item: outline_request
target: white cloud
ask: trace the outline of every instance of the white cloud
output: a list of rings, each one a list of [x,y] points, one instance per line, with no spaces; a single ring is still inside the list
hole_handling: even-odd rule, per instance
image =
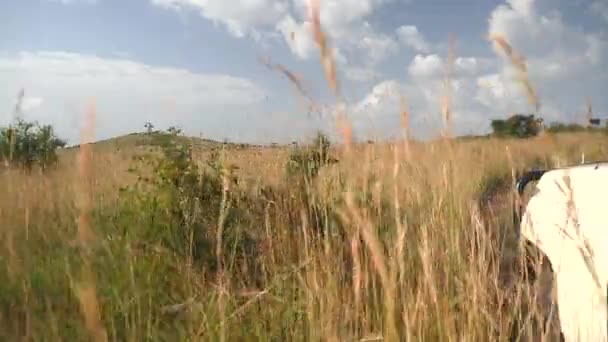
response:
[[[405,100],[406,108],[409,114],[409,130],[412,137],[419,139],[426,139],[436,136],[440,131],[442,126],[440,110],[440,98],[442,85],[440,80],[423,79],[415,81],[405,82],[394,80],[385,80],[378,83],[371,88],[370,92],[347,107],[348,112],[356,134],[359,138],[392,137],[398,137],[402,134],[401,119],[402,101]],[[469,127],[468,121],[461,119],[462,127]],[[457,109],[456,114],[462,115],[462,111]]]
[[[471,57],[460,57],[456,59],[454,63],[457,69],[461,70],[466,73],[471,74],[475,74],[477,71],[479,67],[479,63],[477,58]]]
[[[114,136],[140,130],[144,122],[150,120],[161,129],[172,125],[180,125],[192,134],[203,132],[227,136],[232,133],[227,118],[236,113],[256,114],[256,106],[268,96],[264,88],[248,79],[219,74],[201,74],[182,69],[167,67],[157,67],[127,60],[115,59],[105,59],[93,56],[61,52],[24,52],[15,56],[0,55],[0,103],[14,103],[18,89],[25,88],[24,112],[27,117],[55,125],[60,133],[72,142],[78,141],[82,115],[90,98],[95,98],[98,112],[96,125],[98,138]],[[5,117],[2,121],[6,122],[11,117]]]
[[[524,16],[528,17],[532,15],[533,13],[533,7],[535,0],[507,0],[506,2],[517,12]]]
[[[305,21],[300,24],[296,22],[294,18],[290,15],[286,15],[276,26],[277,30],[280,31],[291,50],[295,55],[301,59],[307,59],[311,56],[313,52],[316,52],[316,45],[313,39],[312,25],[309,21]]]
[[[29,97],[24,97],[21,102],[21,110],[24,112],[29,112],[39,108],[42,106],[44,100],[42,98],[38,97],[31,97],[27,96]]]
[[[375,113],[393,113],[373,116],[377,118],[393,118],[398,111],[398,101],[379,100],[382,90],[397,88],[406,95],[413,107],[412,112],[439,121],[439,98],[443,89],[441,82],[446,71],[446,57],[436,54],[437,47],[428,42],[417,26],[403,25],[393,32],[384,32],[368,23],[369,18],[381,5],[397,0],[320,0],[321,25],[335,46],[339,69],[347,79],[359,82],[376,81],[377,85],[352,105],[351,109],[376,107]],[[587,96],[591,97],[596,111],[608,110],[608,100],[602,93],[608,83],[608,38],[600,33],[587,31],[569,24],[557,10],[542,12],[535,0],[506,0],[492,11],[488,19],[488,32],[502,35],[519,52],[526,57],[530,78],[541,99],[541,116],[565,115],[569,118]],[[530,111],[534,108],[526,102],[526,95],[517,79],[517,75],[506,59],[502,59],[502,52],[494,45],[497,56],[491,59],[478,56],[460,56],[454,60],[453,89],[455,96],[452,102],[454,119],[461,132],[466,132],[473,123],[476,129],[486,129],[489,119],[520,111]],[[318,55],[307,14],[306,0],[240,0],[238,5],[224,0],[149,0],[176,9],[192,8],[199,9],[204,17],[223,24],[236,36],[245,36],[247,32],[264,31],[281,35],[292,52],[300,59],[309,59]],[[409,78],[407,82],[382,81],[382,62],[399,50],[398,42],[417,53],[407,68]],[[605,0],[595,0],[592,6],[600,15],[607,6]],[[390,131],[396,122],[384,124]],[[239,4],[246,3],[250,10]]]
[[[369,23],[365,22],[363,24],[363,29],[359,34],[354,33],[352,38],[356,45],[355,45],[358,50],[365,52],[368,57],[368,63],[374,65],[382,61],[386,58],[398,51],[398,45],[394,38],[385,34],[376,32]]]
[[[370,129],[381,132],[384,137],[389,136],[395,137],[401,135],[400,116],[402,100],[406,103],[409,116],[409,130],[412,137],[419,139],[426,139],[438,136],[444,127],[443,118],[441,110],[441,97],[446,94],[445,84],[441,78],[425,78],[413,78],[405,82],[400,82],[396,80],[388,80],[382,81],[372,87],[369,93],[353,103],[349,108],[353,122],[353,126],[357,129],[359,136],[369,134]],[[501,75],[486,75],[477,77],[463,77],[452,80],[451,85],[450,109],[451,115],[450,121],[454,134],[477,134],[486,132],[492,119],[505,116],[509,113],[517,112],[518,108],[513,106],[513,102],[506,106],[497,106],[496,102],[501,101],[511,95],[510,91],[517,86],[512,83],[502,83]],[[525,98],[522,99],[519,104],[526,107]],[[489,88],[485,83],[498,83]]]
[[[234,37],[244,37],[248,35],[259,38],[278,32],[293,54],[300,59],[305,60],[318,56],[317,46],[313,38],[312,26],[309,16],[309,0],[240,0],[236,1],[214,0],[149,0],[154,5],[179,11],[189,9],[198,10],[203,17],[223,25]],[[348,70],[347,74],[350,80],[364,80],[379,72],[373,67],[398,51],[398,45],[395,37],[376,31],[365,19],[380,6],[393,0],[320,0],[320,23],[335,47],[336,61]],[[349,64],[350,56],[355,56],[365,62]]]
[[[219,22],[226,26],[231,33],[238,37],[243,37],[249,30],[263,27],[270,28],[275,26],[286,16],[299,17],[301,21],[309,20],[309,0],[235,0],[231,1],[221,0],[149,0],[152,4],[169,9],[178,10],[192,9],[199,10],[202,16],[212,21]],[[391,0],[326,0],[320,2],[320,19],[323,26],[333,37],[339,38],[348,33],[350,25],[369,15],[380,5]],[[292,3],[293,11],[289,10]]]
[[[354,24],[360,23],[360,21],[368,16],[381,5],[392,0],[324,0],[320,2],[320,23],[333,39],[339,40],[345,38],[349,35]],[[295,6],[304,19],[308,16],[308,5],[309,0],[294,0]]]
[[[484,75],[477,78],[476,83],[478,87],[478,100],[484,104],[484,105],[489,106],[495,101],[504,99],[507,95],[507,88],[506,84],[500,74],[487,74],[489,75]]]
[[[429,55],[416,55],[408,67],[408,72],[410,76],[418,78],[437,78],[441,77],[445,78],[448,66],[445,59],[435,54]],[[491,65],[490,61],[484,58],[470,57],[458,57],[453,61],[451,79],[476,76],[481,72],[486,71]]]
[[[362,52],[376,63],[396,52],[398,46],[394,38],[388,35],[376,31],[372,25],[364,20],[369,15],[380,5],[391,0],[329,0],[320,2],[320,22],[329,39],[341,50]],[[304,44],[309,45],[314,43],[310,26],[307,0],[294,0],[297,16],[301,19],[301,23],[294,23],[295,19],[290,15],[285,16],[277,26],[278,31],[282,31],[287,42],[295,53],[299,56],[298,49],[293,47],[289,31],[297,31],[297,29],[306,28],[309,38]]]
[[[405,45],[412,48],[417,52],[428,53],[430,50],[430,45],[419,31],[416,26],[405,25],[400,27],[395,31],[400,41]]]
[[[539,114],[548,121],[572,119],[587,95],[594,97],[598,113],[608,110],[608,102],[601,94],[608,80],[605,72],[608,43],[600,34],[584,33],[566,25],[557,12],[546,15],[539,14],[533,1],[514,0],[498,7],[493,13],[489,24],[491,32],[500,31],[514,47],[528,57],[528,64],[533,84],[539,92],[543,105]],[[417,54],[408,66],[409,81],[405,82],[391,80],[379,82],[370,92],[350,107],[357,126],[363,131],[374,122],[388,135],[398,135],[400,103],[399,98],[404,95],[407,100],[410,116],[410,127],[414,137],[425,138],[436,135],[442,127],[440,100],[445,91],[446,59],[436,54]],[[454,73],[451,78],[452,94],[450,105],[453,127],[456,134],[484,133],[488,130],[491,119],[505,117],[513,113],[524,113],[533,111],[515,69],[509,63],[485,58],[463,56],[455,59],[453,67]],[[565,45],[575,40],[579,42],[570,46]],[[543,50],[537,47],[543,45]]]
[[[348,57],[344,59],[349,63],[342,63],[341,68],[344,69],[346,78],[352,81],[361,82],[366,82],[380,78],[380,67],[384,61],[398,53],[399,45],[394,36],[380,32],[366,20],[356,25],[351,25],[347,34],[343,36],[340,40],[335,41],[340,50]]]
[[[510,0],[505,4],[499,6],[491,13],[488,30],[490,34],[500,34],[512,45],[514,49],[526,58],[530,80],[540,97],[541,106],[541,114],[551,116],[558,112],[562,113],[562,119],[572,120],[576,117],[575,113],[584,102],[586,97],[590,97],[598,110],[604,111],[608,110],[608,102],[600,89],[604,89],[608,81],[608,75],[605,71],[608,66],[608,40],[598,32],[585,32],[580,28],[568,25],[556,9],[547,13],[540,13],[535,0]],[[505,58],[500,74],[504,75],[507,81],[516,84],[519,91],[496,102],[496,106],[505,107],[511,106],[522,108],[517,102],[526,97],[521,85],[514,82],[513,69]],[[502,50],[494,45],[496,52],[502,57]]]
[[[438,55],[433,54],[431,55],[416,55],[413,60],[408,67],[408,72],[411,76],[416,77],[436,77],[440,76],[443,71],[444,73],[444,63]]]
[[[216,23],[220,23],[226,27],[231,34],[237,37],[244,37],[249,33],[256,34],[256,27],[273,27],[288,11],[288,0],[233,0],[229,1],[223,0],[150,0],[152,4],[166,8],[177,10],[191,9],[200,11],[202,16]]]
[[[382,106],[383,102],[393,100],[396,98],[398,99],[401,92],[401,86],[399,82],[395,80],[385,80],[375,85],[367,95],[355,105],[353,109],[358,112],[362,112],[372,110]]]
[[[601,16],[604,20],[608,21],[608,1],[604,0],[595,0],[591,5],[591,10]]]
[[[554,11],[546,15],[539,13],[533,1],[512,1],[497,7],[490,17],[489,32],[502,34],[517,50],[527,57],[530,78],[540,97],[542,105],[539,115],[548,121],[581,119],[576,116],[587,96],[591,97],[596,112],[599,116],[608,111],[608,102],[603,93],[608,80],[608,75],[604,72],[608,66],[608,40],[599,33],[585,32],[565,24],[558,12]],[[351,106],[354,121],[359,122],[360,129],[365,129],[373,120],[389,135],[398,134],[399,120],[399,97],[403,95],[408,101],[410,116],[410,127],[414,136],[421,138],[433,136],[441,130],[440,98],[446,88],[442,81],[446,67],[446,60],[437,54],[417,54],[408,67],[409,78],[408,82],[388,81],[380,82],[365,96]],[[457,57],[454,62],[455,73],[452,78],[452,94],[450,106],[452,115],[452,123],[456,134],[484,133],[488,130],[491,119],[505,117],[513,113],[528,113],[534,110],[527,100],[527,96],[514,68],[509,62],[476,57]],[[387,89],[399,89],[401,94],[387,96]]]
[[[488,32],[500,34],[526,57],[531,81],[540,96],[542,105],[539,115],[548,121],[573,119],[587,96],[591,96],[596,112],[601,113],[608,111],[608,101],[603,93],[608,80],[608,74],[604,72],[608,66],[608,42],[606,36],[596,32],[586,32],[565,22],[558,11],[540,12],[534,0],[507,0],[504,4],[497,6],[488,19]],[[347,105],[346,109],[350,116],[357,136],[361,137],[371,130],[381,131],[384,137],[399,135],[399,117],[401,96],[405,96],[410,114],[410,128],[416,138],[426,138],[436,135],[442,127],[440,104],[441,97],[445,92],[446,57],[433,53],[433,48],[415,26],[403,26],[395,31],[396,37],[403,45],[411,47],[417,54],[407,67],[409,78],[405,82],[397,80],[383,80],[375,65],[391,53],[390,44],[377,44],[373,38],[384,37],[393,38],[366,26],[365,15],[356,21],[350,22],[346,19],[328,26],[330,34],[341,38],[342,46],[349,56],[358,51],[373,50],[370,46],[377,46],[375,59],[370,52],[362,54],[367,63],[345,65],[343,69],[347,79],[366,82],[377,80],[368,93]],[[532,112],[535,108],[528,103],[526,92],[519,81],[517,72],[503,56],[501,50],[494,46],[497,56],[492,58],[473,56],[459,56],[454,61],[451,82],[451,98],[450,105],[455,134],[486,133],[491,120],[519,112],[523,113]],[[325,20],[331,22],[332,15],[327,15]],[[337,29],[341,26],[348,29]]]
[[[352,66],[346,65],[344,69],[344,76],[349,80],[359,82],[368,82],[380,78],[380,73],[372,67],[366,67]]]
[[[501,73],[496,73],[479,76],[475,81],[477,89],[474,95],[473,99],[490,111],[493,116],[505,116],[510,113],[519,112],[528,112],[530,107],[520,85],[514,78],[510,77],[506,71]]]

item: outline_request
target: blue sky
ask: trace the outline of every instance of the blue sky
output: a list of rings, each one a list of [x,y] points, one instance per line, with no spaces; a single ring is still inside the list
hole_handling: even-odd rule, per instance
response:
[[[87,104],[93,98],[97,107],[96,138],[101,139],[141,130],[148,119],[161,129],[178,124],[190,134],[217,139],[263,143],[304,139],[320,128],[332,134],[336,101],[329,93],[308,21],[306,0],[9,0],[0,2],[0,82],[0,124],[10,122],[18,91],[25,88],[22,116],[54,124],[61,135],[77,143]],[[533,110],[509,63],[486,38],[489,32],[502,34],[528,61],[531,81],[541,100],[540,115],[547,120],[582,120],[586,98],[590,99],[595,114],[608,116],[608,100],[604,94],[608,81],[608,0],[321,0],[321,23],[335,47],[338,75],[346,101],[345,107],[359,139],[399,135],[399,98],[406,97],[411,115],[411,132],[420,139],[435,136],[441,128],[440,100],[451,32],[456,36],[456,52],[451,101],[455,133],[484,133],[491,119]],[[300,76],[314,102],[324,105],[323,116],[307,114],[305,102],[285,76],[262,65],[258,57],[265,56]]]

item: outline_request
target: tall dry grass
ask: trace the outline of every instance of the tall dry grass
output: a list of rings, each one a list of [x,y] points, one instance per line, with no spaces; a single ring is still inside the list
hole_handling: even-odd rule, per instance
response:
[[[587,160],[605,158],[608,154],[608,143],[602,135],[572,134],[520,141],[486,139],[462,142],[446,140],[428,144],[378,144],[354,145],[350,153],[335,152],[341,162],[323,170],[317,181],[306,186],[311,198],[306,204],[289,199],[297,193],[285,178],[268,180],[277,184],[275,197],[265,199],[260,207],[239,208],[250,213],[257,223],[243,227],[260,242],[249,259],[224,260],[221,274],[213,273],[159,244],[152,238],[143,240],[136,232],[148,230],[153,208],[127,215],[115,209],[125,204],[116,188],[134,180],[124,177],[131,161],[127,151],[94,150],[90,162],[91,215],[89,224],[95,238],[86,254],[75,241],[78,236],[78,172],[75,155],[62,154],[60,168],[46,175],[28,175],[14,171],[3,172],[0,181],[3,192],[0,215],[0,259],[0,333],[4,340],[82,340],[92,338],[114,340],[310,340],[356,341],[369,340],[498,340],[542,334],[539,321],[544,309],[537,299],[539,292],[522,278],[515,244],[512,240],[508,189],[513,169],[576,163],[584,152]],[[230,151],[242,165],[260,165],[252,171],[264,169],[264,159],[242,151]],[[320,219],[313,223],[305,206],[315,206]],[[285,162],[276,160],[273,167],[280,168]]]

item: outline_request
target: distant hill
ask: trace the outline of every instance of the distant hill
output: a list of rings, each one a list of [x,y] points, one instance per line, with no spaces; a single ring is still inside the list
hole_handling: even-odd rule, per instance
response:
[[[151,146],[155,145],[155,139],[165,134],[160,132],[146,133],[139,132],[97,141],[93,143],[96,147],[119,148],[130,148],[142,146]],[[185,143],[192,144],[195,149],[207,149],[215,147],[221,147],[229,149],[244,149],[248,148],[273,147],[270,145],[266,146],[250,144],[223,142],[196,137],[180,136],[175,137],[175,138]],[[79,148],[81,144],[77,144],[64,148],[68,150],[71,149]]]

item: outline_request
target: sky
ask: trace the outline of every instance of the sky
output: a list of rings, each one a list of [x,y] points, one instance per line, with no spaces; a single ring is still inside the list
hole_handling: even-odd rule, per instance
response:
[[[319,50],[313,38],[307,0],[0,0],[0,125],[5,125],[15,118],[14,108],[20,91],[24,90],[20,116],[54,126],[61,137],[78,144],[90,104],[95,108],[95,140],[141,131],[148,120],[159,130],[178,125],[189,135],[214,139],[254,143],[284,143],[306,139],[320,129],[338,138],[334,120],[339,108],[345,112],[359,140],[400,137],[400,104],[406,103],[409,116],[409,132],[416,139],[434,138],[442,129],[441,98],[449,88],[452,127],[455,134],[486,134],[492,119],[507,118],[510,114],[536,112],[512,64],[488,37],[491,33],[503,36],[526,61],[530,82],[541,104],[537,114],[546,121],[583,121],[586,101],[591,103],[595,116],[608,116],[608,0],[320,0],[320,23],[331,44],[344,103],[339,102],[329,88],[323,72]],[[304,94],[280,70],[267,67],[263,60],[284,67],[299,78]],[[321,110],[310,113],[308,101]],[[449,66],[454,71],[446,84],[446,74]]]

